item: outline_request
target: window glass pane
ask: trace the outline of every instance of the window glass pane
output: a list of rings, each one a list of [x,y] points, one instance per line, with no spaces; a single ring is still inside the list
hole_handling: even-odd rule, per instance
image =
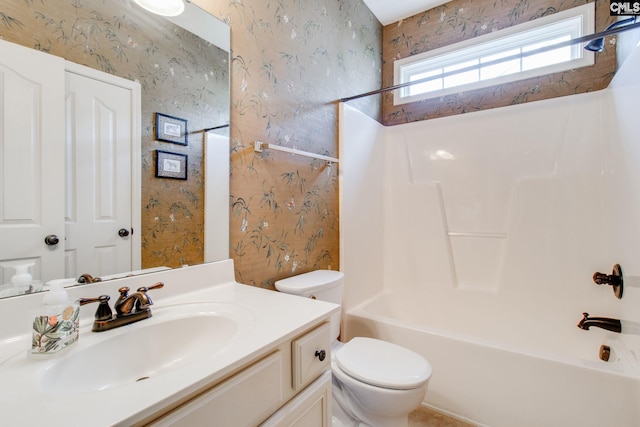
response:
[[[479,68],[476,68],[470,71],[461,72],[444,78],[444,88],[454,87],[479,81]],[[458,70],[472,66],[477,66],[479,62],[479,59],[472,59],[474,60],[467,61],[444,67],[444,72],[446,73]]]
[[[409,87],[409,96],[413,95],[420,94],[433,91],[441,90],[443,87],[443,83],[442,78],[439,78],[426,82],[413,85]],[[442,74],[442,68],[434,70],[415,74],[410,76],[409,81],[414,81],[429,77],[437,76]]]
[[[394,70],[400,75],[399,83],[410,82],[434,76],[434,80],[406,87],[394,94],[394,105],[442,96],[462,91],[471,90],[561,71],[592,65],[593,55],[584,53],[580,45],[564,47],[526,57],[522,56],[528,52],[562,43],[581,36],[586,31],[589,35],[594,23],[594,6],[593,2],[489,34],[479,36],[477,40],[464,40],[459,46],[453,45],[418,54],[416,58],[405,58],[396,60]]]
[[[521,71],[521,63],[520,59],[513,59],[511,60],[488,66],[482,66],[480,70],[480,79],[485,80],[510,74],[516,73]],[[516,48],[491,55],[484,56],[480,59],[481,63],[485,63],[516,55],[520,54],[520,49]]]
[[[523,69],[524,71],[564,62],[572,60],[572,51],[570,46],[565,47],[523,58]],[[565,41],[570,40],[570,35],[564,36],[541,42],[523,46],[523,53]]]

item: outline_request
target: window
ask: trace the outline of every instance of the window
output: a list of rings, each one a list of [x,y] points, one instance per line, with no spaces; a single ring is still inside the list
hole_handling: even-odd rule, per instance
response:
[[[480,36],[438,49],[395,61],[394,68],[395,85],[429,78],[425,82],[419,83],[396,90],[394,94],[394,105],[440,97],[451,94],[568,70],[594,64],[593,53],[583,49],[581,44],[566,46],[529,55],[526,53],[593,33],[594,25],[594,3],[589,3],[584,5],[498,31]]]

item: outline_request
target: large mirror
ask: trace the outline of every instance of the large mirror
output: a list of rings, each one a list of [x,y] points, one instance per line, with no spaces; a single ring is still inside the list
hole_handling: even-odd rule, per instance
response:
[[[38,256],[11,252],[9,241],[1,238],[0,267],[3,276],[0,285],[10,283],[18,265],[29,265],[28,272],[41,285],[53,279],[77,279],[84,273],[105,279],[164,268],[171,268],[228,258],[229,101],[229,27],[193,3],[187,1],[185,13],[175,18],[163,18],[141,9],[132,0],[104,1],[100,0],[48,2],[25,2],[21,0],[7,0],[0,7],[0,39],[63,58],[75,64],[139,84],[139,149],[134,150],[131,189],[132,211],[130,222],[119,220],[112,224],[120,239],[130,244],[131,255],[127,265],[118,267],[110,251],[93,247],[88,258],[95,261],[90,267],[76,261],[81,258],[66,247],[69,224],[76,220],[68,212],[74,201],[65,198],[65,225],[62,231],[45,229],[31,246],[43,246],[47,237],[54,233],[60,243],[45,247],[44,253],[63,252],[62,273],[48,274]],[[21,194],[19,179],[7,179],[8,164],[12,161],[6,151],[0,151],[0,186],[3,194]],[[119,175],[114,165],[92,165],[77,176],[79,181],[99,171],[105,176]],[[0,218],[0,231],[14,227],[18,220],[4,216]],[[64,197],[69,187],[68,177],[55,197]],[[5,133],[0,140],[0,146],[4,149],[9,138]],[[5,93],[4,110],[9,110],[11,100]],[[12,72],[10,64],[0,67],[1,73]],[[181,168],[179,176],[172,176],[173,165]],[[164,156],[168,156],[167,169],[163,168]],[[12,292],[0,292],[0,296],[12,296]],[[73,161],[67,151],[66,165]],[[8,205],[6,200],[0,200],[4,209]]]

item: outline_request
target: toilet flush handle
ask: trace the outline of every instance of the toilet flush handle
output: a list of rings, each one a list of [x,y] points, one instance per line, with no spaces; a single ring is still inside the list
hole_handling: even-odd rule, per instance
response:
[[[321,362],[325,360],[326,356],[326,351],[324,350],[320,350],[315,352],[315,356],[318,357]]]

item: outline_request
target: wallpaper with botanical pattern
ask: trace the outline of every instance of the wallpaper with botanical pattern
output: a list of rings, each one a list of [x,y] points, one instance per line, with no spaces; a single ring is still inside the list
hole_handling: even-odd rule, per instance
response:
[[[394,60],[424,52],[588,3],[586,0],[452,0],[452,1],[383,28],[383,86],[393,86]],[[608,85],[616,69],[615,49],[610,48],[596,54],[596,63],[592,66],[477,90],[460,93],[438,98],[393,106],[393,92],[386,92],[383,97],[383,124],[391,125],[453,115],[603,89]],[[601,31],[615,19],[609,15],[609,1],[597,0],[596,5],[596,31]],[[610,44],[615,43],[615,37],[611,37],[606,40]]]
[[[237,281],[271,289],[275,280],[315,269],[339,269],[339,223],[338,164],[327,165],[324,161],[268,150],[257,153],[253,150],[255,140],[334,157],[338,156],[337,99],[380,88],[381,82],[381,25],[361,0],[289,0],[267,1],[261,0],[221,1],[213,0],[212,12],[230,24],[232,57],[231,78],[231,205],[230,226],[231,256],[235,261]],[[358,107],[373,117],[379,118],[379,99],[366,99]]]
[[[231,100],[230,155],[231,167],[230,204],[219,209],[230,209],[230,256],[235,261],[237,281],[273,289],[274,280],[319,268],[339,269],[338,165],[270,150],[254,153],[255,140],[335,157],[338,153],[337,99],[380,88],[382,67],[382,27],[361,0],[193,0],[197,4],[231,25]],[[152,113],[156,111],[188,119],[191,130],[218,124],[215,118],[225,110],[207,96],[216,95],[215,82],[226,78],[223,69],[209,69],[203,62],[209,48],[202,44],[187,48],[181,42],[186,35],[163,20],[140,11],[130,0],[10,0],[0,3],[0,37],[61,56],[78,63],[142,82],[143,92],[143,218],[143,266],[192,264],[202,259],[203,213],[201,134],[191,135],[188,148],[154,141]],[[154,179],[153,150],[158,149],[189,154],[189,181]],[[356,105],[372,117],[380,118],[380,98],[361,99]]]

